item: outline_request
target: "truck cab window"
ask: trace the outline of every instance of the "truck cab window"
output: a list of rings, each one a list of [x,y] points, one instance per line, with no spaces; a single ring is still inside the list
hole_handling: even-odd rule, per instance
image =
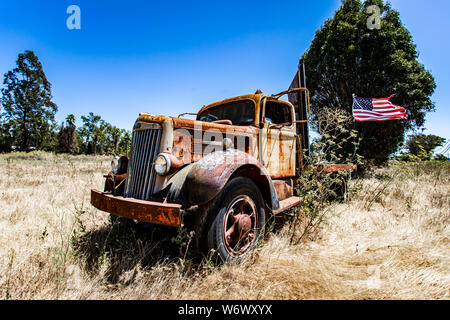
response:
[[[198,116],[197,120],[207,122],[211,122],[221,120],[229,120],[235,125],[249,125],[254,123],[255,111],[255,106],[253,101],[247,100],[242,100],[216,106],[206,110]]]
[[[265,107],[265,121],[274,124],[280,124],[291,123],[292,121],[292,117],[290,108],[286,105],[278,102],[272,101],[267,101]]]

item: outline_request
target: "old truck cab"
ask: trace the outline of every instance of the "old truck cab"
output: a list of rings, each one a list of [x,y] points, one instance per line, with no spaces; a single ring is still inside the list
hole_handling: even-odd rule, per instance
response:
[[[207,105],[198,112],[195,120],[179,117],[157,116],[141,112],[134,125],[129,158],[121,154],[112,161],[112,170],[106,177],[104,191],[91,190],[91,202],[94,207],[113,215],[144,222],[174,227],[191,225],[194,230],[197,244],[207,252],[214,249],[223,260],[240,259],[253,249],[263,234],[268,215],[277,215],[297,205],[301,199],[294,194],[294,180],[302,171],[302,141],[296,126],[306,122],[310,118],[297,119],[293,104],[279,98],[287,92],[276,95],[265,95],[259,90],[254,94],[244,95]],[[308,93],[306,88],[295,89]],[[308,116],[309,112],[309,98],[308,94]]]

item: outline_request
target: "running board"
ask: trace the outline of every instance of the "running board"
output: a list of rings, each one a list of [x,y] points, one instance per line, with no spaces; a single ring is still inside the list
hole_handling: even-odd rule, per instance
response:
[[[301,198],[299,197],[294,196],[289,198],[288,198],[279,202],[280,206],[281,207],[277,210],[275,210],[274,209],[273,214],[276,215],[280,214],[292,208],[297,205],[301,202]]]

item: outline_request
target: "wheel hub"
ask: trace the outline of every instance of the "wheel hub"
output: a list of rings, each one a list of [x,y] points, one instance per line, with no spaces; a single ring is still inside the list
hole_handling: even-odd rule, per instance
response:
[[[257,222],[256,207],[252,199],[247,196],[239,196],[233,200],[228,208],[224,221],[224,238],[227,250],[234,255],[239,255],[244,253],[248,250],[255,239]]]

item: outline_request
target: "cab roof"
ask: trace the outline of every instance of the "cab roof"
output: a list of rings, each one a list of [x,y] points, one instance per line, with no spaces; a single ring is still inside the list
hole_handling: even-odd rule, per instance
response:
[[[237,101],[246,100],[253,100],[256,106],[259,101],[260,101],[261,97],[267,97],[267,99],[274,101],[279,101],[287,104],[292,105],[289,101],[264,94],[258,89],[255,94],[252,94],[242,95],[226,99],[215,102],[211,104],[205,106],[200,109],[197,114],[200,114],[206,110],[221,105]]]

